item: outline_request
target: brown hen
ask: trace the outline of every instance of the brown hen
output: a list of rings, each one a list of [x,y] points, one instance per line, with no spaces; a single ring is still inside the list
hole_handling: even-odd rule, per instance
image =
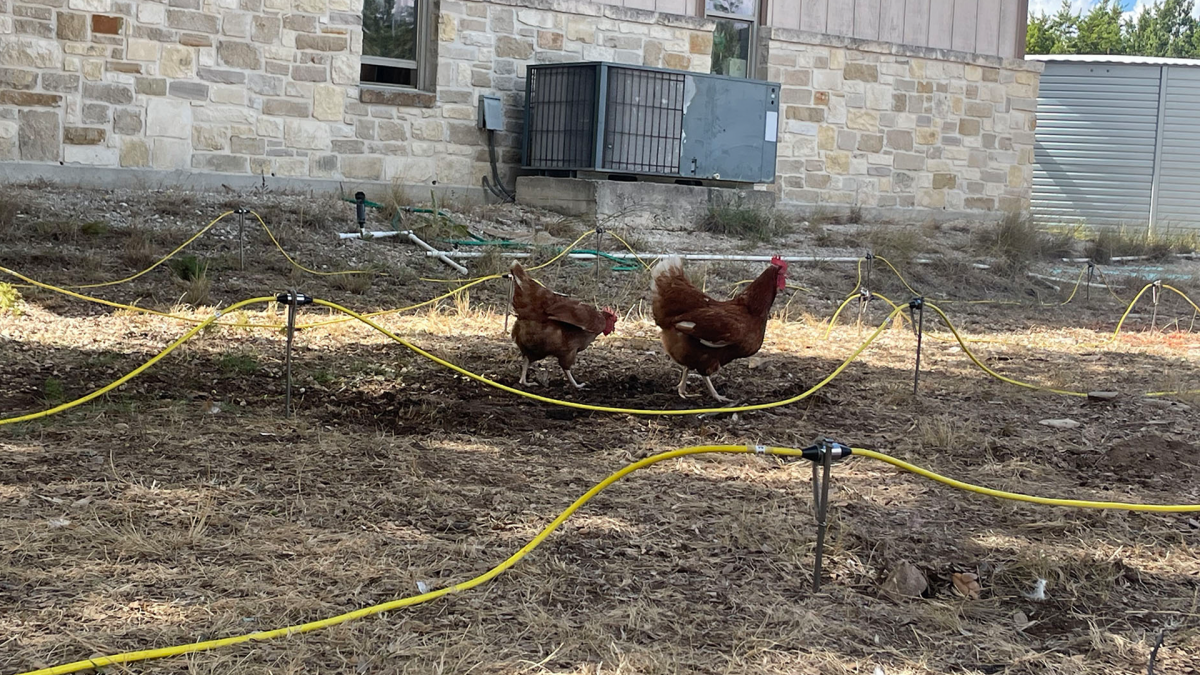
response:
[[[656,323],[662,330],[661,338],[665,349],[672,359],[685,368],[677,389],[681,397],[687,398],[686,379],[690,370],[695,370],[702,376],[712,397],[722,402],[731,401],[717,392],[710,378],[722,366],[735,359],[748,357],[758,352],[763,342],[769,312],[778,292],[785,287],[787,263],[778,257],[773,257],[769,267],[754,281],[730,301],[717,301],[704,294],[690,282],[684,272],[682,258],[670,255],[657,263],[652,272],[653,315]]]
[[[513,263],[511,271],[514,286],[512,304],[517,318],[511,334],[524,358],[519,384],[528,385],[527,376],[530,364],[551,356],[555,357],[570,383],[579,390],[586,386],[577,382],[571,372],[578,353],[584,349],[600,334],[607,335],[614,331],[617,315],[609,309],[600,310],[564,295],[551,291],[532,279],[518,263]]]

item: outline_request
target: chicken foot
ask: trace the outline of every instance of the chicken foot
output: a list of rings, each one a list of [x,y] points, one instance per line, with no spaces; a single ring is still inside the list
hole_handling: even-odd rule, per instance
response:
[[[733,403],[734,401],[729,398],[721,396],[716,390],[709,376],[703,376],[703,378],[711,395],[719,402],[724,403]]]
[[[691,397],[686,392],[686,382],[689,372],[689,368],[685,367],[680,381],[677,387],[677,391],[681,398],[687,399]]]
[[[571,384],[577,389],[582,390],[587,386],[586,383],[578,383],[574,378],[570,370],[568,369],[564,369],[564,373]]]
[[[519,384],[525,386],[531,386],[535,383],[530,383],[527,379],[528,371],[531,365],[531,361],[526,358],[522,364],[522,369]]]

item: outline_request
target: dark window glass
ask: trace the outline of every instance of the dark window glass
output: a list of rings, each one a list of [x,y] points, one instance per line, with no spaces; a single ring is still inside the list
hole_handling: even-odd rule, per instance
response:
[[[713,39],[711,73],[738,77],[747,77],[752,30],[752,23],[727,19],[717,19]]]
[[[412,87],[417,87],[416,70],[412,68],[383,66],[368,64],[361,64],[361,81],[399,86]]]
[[[415,61],[417,57],[417,0],[364,0],[363,15],[363,55],[368,56]]]

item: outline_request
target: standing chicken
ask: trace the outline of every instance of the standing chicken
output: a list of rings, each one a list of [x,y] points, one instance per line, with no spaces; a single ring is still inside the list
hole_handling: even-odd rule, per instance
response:
[[[686,381],[689,369],[701,373],[712,396],[723,403],[730,400],[718,394],[710,378],[722,366],[735,359],[748,357],[758,352],[763,342],[769,311],[779,291],[785,288],[787,263],[779,257],[773,257],[770,266],[740,293],[729,301],[714,301],[692,285],[684,273],[682,259],[675,255],[661,260],[652,271],[653,314],[657,325],[662,329],[662,344],[673,360],[685,368],[678,387],[679,396],[686,398]]]
[[[567,378],[574,387],[581,390],[585,385],[576,382],[571,372],[578,353],[584,349],[601,333],[607,335],[613,332],[617,319],[616,314],[607,308],[602,311],[561,294],[549,290],[532,279],[518,263],[513,263],[511,273],[514,285],[512,303],[517,318],[511,334],[524,358],[520,381],[521,385],[528,385],[527,376],[530,364],[550,356],[556,357]]]

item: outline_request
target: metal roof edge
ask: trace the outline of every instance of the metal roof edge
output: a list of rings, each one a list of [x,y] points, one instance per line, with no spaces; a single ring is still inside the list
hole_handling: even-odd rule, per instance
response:
[[[1026,55],[1026,60],[1046,62],[1092,63],[1103,64],[1152,65],[1164,65],[1188,67],[1200,67],[1200,59],[1192,59],[1157,57],[1133,55],[1073,54],[1038,54],[1036,55]]]

